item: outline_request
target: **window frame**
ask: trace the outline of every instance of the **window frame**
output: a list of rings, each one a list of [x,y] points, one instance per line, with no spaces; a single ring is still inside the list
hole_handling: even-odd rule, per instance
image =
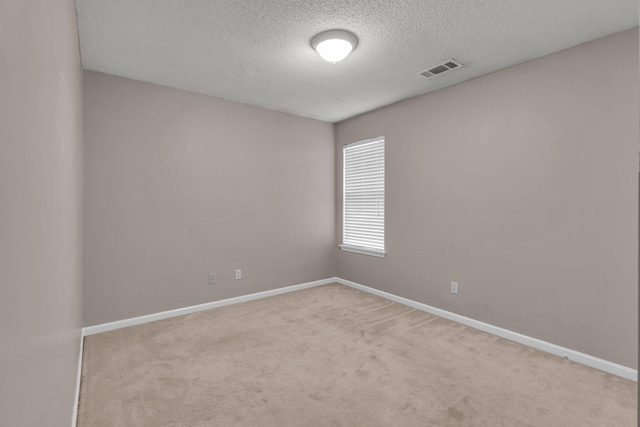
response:
[[[384,136],[363,140],[343,145],[342,186],[342,242],[339,246],[340,250],[377,257],[385,257],[386,253],[386,240],[385,236],[386,224],[385,201],[386,173],[385,169],[386,156],[385,152],[386,146],[386,140]],[[371,144],[371,143],[381,142],[383,147],[382,154],[382,205],[383,209],[382,232],[382,249],[350,243],[345,243],[345,236],[347,232],[347,199],[347,160],[346,151],[350,148],[363,145]],[[377,162],[380,160],[379,156],[372,161]]]

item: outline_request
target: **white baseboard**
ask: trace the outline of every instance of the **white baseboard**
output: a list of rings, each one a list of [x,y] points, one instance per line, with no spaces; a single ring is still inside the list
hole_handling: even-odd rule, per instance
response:
[[[335,282],[357,289],[418,309],[495,335],[555,355],[637,382],[638,378],[637,370],[586,354],[550,343],[502,328],[437,308],[389,293],[372,288],[344,279],[336,278]]]
[[[80,340],[79,355],[77,371],[76,388],[75,392],[74,405],[72,415],[72,420],[71,427],[77,427],[77,421],[79,405],[79,399],[82,371],[83,354],[84,342],[84,335],[81,333]]]
[[[336,277],[305,283],[236,297],[172,310],[121,320],[82,328],[83,336],[86,336],[150,322],[179,316],[220,307],[272,296],[290,292],[313,287],[338,282]]]
[[[83,328],[81,336],[85,336],[169,318],[253,300],[332,283],[339,283],[357,289],[451,320],[542,351],[552,354],[637,382],[638,378],[637,370],[580,352],[473,319],[402,297],[372,288],[342,278],[335,277],[320,280],[226,299],[137,317]],[[77,403],[81,372],[81,364],[79,362],[78,381],[76,395],[76,405],[74,411],[74,421],[77,413]],[[82,359],[82,347],[81,345],[80,362]]]

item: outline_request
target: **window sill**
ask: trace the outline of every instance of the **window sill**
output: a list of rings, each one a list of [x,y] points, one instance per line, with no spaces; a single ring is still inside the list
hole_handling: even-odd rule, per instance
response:
[[[356,253],[366,255],[378,257],[385,257],[386,253],[385,251],[380,251],[372,250],[361,248],[345,245],[339,245],[339,248],[344,251]]]

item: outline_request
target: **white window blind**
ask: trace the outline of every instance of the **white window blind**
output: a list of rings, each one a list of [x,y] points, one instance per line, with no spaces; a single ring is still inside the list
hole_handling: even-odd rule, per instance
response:
[[[339,248],[344,250],[379,256],[385,256],[384,230],[385,226],[384,216],[385,170],[385,144],[384,137],[379,137],[344,146],[343,197],[343,241]]]

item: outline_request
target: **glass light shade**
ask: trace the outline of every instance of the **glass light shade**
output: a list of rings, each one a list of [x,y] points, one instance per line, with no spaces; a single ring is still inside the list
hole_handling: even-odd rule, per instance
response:
[[[328,30],[314,36],[311,40],[311,45],[324,60],[335,63],[344,59],[358,45],[358,39],[356,35],[346,30]]]
[[[354,47],[348,41],[339,39],[330,39],[324,41],[320,43],[316,46],[316,50],[321,57],[327,61],[334,63],[338,62],[342,60],[347,57]]]

